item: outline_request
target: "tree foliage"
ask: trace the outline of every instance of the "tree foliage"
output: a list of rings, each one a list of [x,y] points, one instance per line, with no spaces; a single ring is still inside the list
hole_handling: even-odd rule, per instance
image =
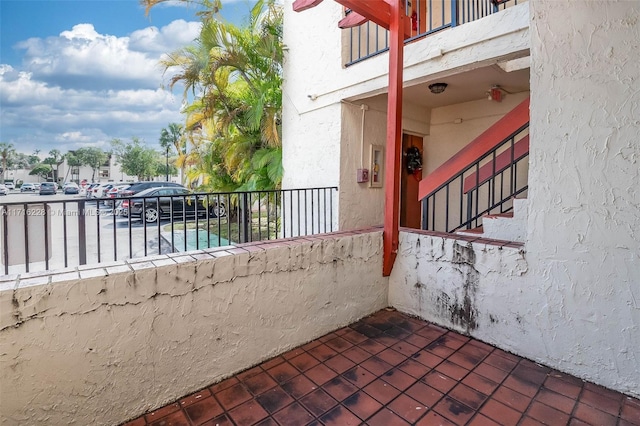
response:
[[[2,164],[2,183],[4,183],[7,169],[10,162],[14,156],[15,156],[16,152],[12,144],[2,142],[0,145],[0,157]]]
[[[84,147],[75,151],[75,155],[79,161],[81,165],[89,166],[92,170],[92,181],[95,181],[95,177],[96,173],[100,168],[109,158],[108,154],[101,149],[96,147]]]
[[[158,164],[160,160],[160,154],[153,149],[146,146],[143,141],[134,136],[130,142],[125,142],[119,139],[113,139],[111,143],[113,151],[120,165],[122,171],[127,174],[133,176],[137,176],[138,180],[146,180],[158,175]]]
[[[188,104],[185,110],[185,137],[190,146],[190,153],[179,159],[180,167],[188,167],[187,178],[189,183],[198,182],[204,190],[254,190],[279,188],[282,176],[281,148],[282,72],[283,50],[282,35],[283,15],[281,5],[274,0],[259,0],[251,12],[246,26],[237,26],[224,21],[219,15],[220,1],[185,1],[189,3],[197,3],[205,8],[199,15],[202,21],[201,33],[194,44],[167,55],[161,64],[172,73],[170,88],[179,83],[185,86],[184,99]],[[140,0],[149,8],[163,0]]]
[[[49,152],[49,156],[43,162],[43,163],[51,165],[53,170],[53,177],[54,181],[57,181],[59,176],[58,177],[59,166],[64,162],[65,158],[65,154],[62,154],[58,149],[54,149]]]
[[[65,158],[68,166],[66,175],[64,180],[67,181],[69,176],[69,175],[73,169],[78,168],[82,165],[82,163],[80,159],[75,152],[71,151],[70,151],[65,154]],[[70,179],[74,180],[73,174]],[[76,176],[76,181],[78,178],[78,176]]]
[[[45,179],[51,176],[53,172],[53,169],[51,165],[43,162],[33,167],[34,168],[30,171],[29,175],[36,175]]]

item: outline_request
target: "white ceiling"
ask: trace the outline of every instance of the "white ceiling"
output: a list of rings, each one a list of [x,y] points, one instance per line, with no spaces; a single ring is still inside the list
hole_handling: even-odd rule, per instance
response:
[[[517,93],[529,90],[529,67],[509,72],[504,71],[500,65],[492,65],[411,86],[405,86],[403,93],[404,102],[428,108],[433,108],[487,98],[487,93],[493,85],[498,85],[507,93]],[[440,94],[431,94],[428,85],[441,82],[448,85],[445,91]],[[386,94],[367,99],[371,102],[376,103],[381,102],[386,104]],[[366,100],[361,98],[360,102]]]

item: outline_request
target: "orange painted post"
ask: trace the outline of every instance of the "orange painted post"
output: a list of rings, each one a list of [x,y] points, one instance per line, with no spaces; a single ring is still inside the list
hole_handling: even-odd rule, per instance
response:
[[[400,172],[402,137],[402,102],[403,68],[404,27],[405,21],[404,0],[390,0],[390,32],[389,55],[389,86],[387,112],[386,163],[385,182],[385,209],[383,243],[383,276],[390,276],[399,246]]]
[[[404,4],[405,0],[334,0],[338,3],[350,9],[357,14],[385,28],[389,29],[390,33],[389,58],[389,85],[387,115],[387,123],[385,189],[385,210],[383,244],[383,276],[389,276],[391,272],[397,254],[399,242],[400,190],[400,178],[402,135],[402,94],[403,72],[403,55],[404,39],[411,36],[410,20],[405,16]],[[294,0],[293,11],[301,11],[314,7],[323,0]],[[343,24],[350,24],[349,20],[342,20]]]

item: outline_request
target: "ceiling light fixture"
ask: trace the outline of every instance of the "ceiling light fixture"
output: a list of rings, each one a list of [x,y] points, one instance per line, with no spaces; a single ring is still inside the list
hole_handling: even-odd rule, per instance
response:
[[[439,94],[444,92],[448,85],[447,83],[435,83],[428,86],[428,87],[431,92],[435,94]]]

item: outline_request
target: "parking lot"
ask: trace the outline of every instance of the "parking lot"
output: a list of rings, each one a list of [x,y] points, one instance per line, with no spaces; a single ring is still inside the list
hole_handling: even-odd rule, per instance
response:
[[[125,259],[158,253],[159,243],[163,253],[172,249],[161,242],[161,223],[146,226],[140,221],[114,215],[111,205],[99,205],[95,200],[86,199],[84,194],[74,195],[65,195],[59,192],[54,195],[41,195],[29,192],[23,193],[15,189],[8,195],[0,197],[0,206],[4,206],[3,214],[7,215],[7,233],[11,236],[17,227],[24,228],[25,223],[29,229],[29,270],[57,269],[79,264],[81,243],[86,246],[86,264]],[[24,237],[16,234],[17,238],[8,238],[6,249],[13,258],[21,261],[9,261],[9,273],[17,273],[26,272],[24,261],[25,244]],[[4,271],[4,224],[0,228],[0,261]],[[47,254],[49,258],[48,269],[44,259],[45,255],[41,240],[45,232],[50,242]],[[84,242],[80,237],[82,230],[81,215],[84,221]],[[84,202],[84,215],[80,214],[79,208]],[[44,222],[45,210],[47,219],[46,231]],[[28,210],[23,208],[28,202]]]

